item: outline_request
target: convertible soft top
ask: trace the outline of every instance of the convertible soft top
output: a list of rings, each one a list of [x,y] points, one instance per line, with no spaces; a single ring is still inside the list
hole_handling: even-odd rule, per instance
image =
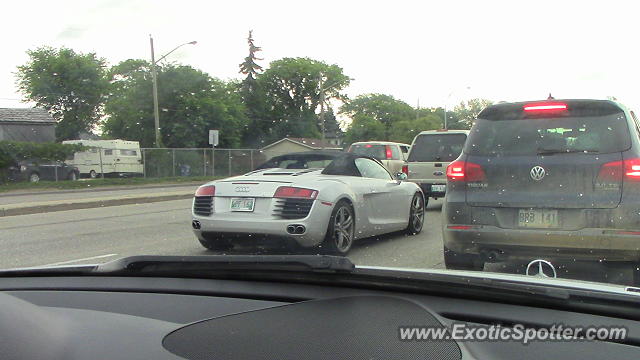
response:
[[[325,175],[353,176],[361,177],[362,176],[360,172],[355,164],[355,160],[359,158],[364,158],[369,159],[381,164],[380,161],[372,157],[350,153],[345,153],[338,157],[332,161],[321,173]]]
[[[266,162],[258,166],[255,170],[265,169],[270,168],[276,168],[280,167],[280,163],[287,160],[297,160],[302,162],[311,161],[328,160],[332,160],[344,154],[343,152],[334,150],[319,150],[317,151],[312,151],[291,153],[282,155],[276,156],[272,158]]]

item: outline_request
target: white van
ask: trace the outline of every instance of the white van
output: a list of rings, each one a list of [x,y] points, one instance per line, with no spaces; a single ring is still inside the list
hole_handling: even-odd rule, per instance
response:
[[[142,157],[138,141],[114,140],[69,140],[62,143],[67,144],[80,144],[91,148],[89,150],[75,153],[72,160],[71,158],[65,162],[78,168],[81,176],[87,176],[93,178],[100,177],[102,173],[105,176],[116,176],[120,177],[131,176],[139,176],[143,175],[143,170]]]

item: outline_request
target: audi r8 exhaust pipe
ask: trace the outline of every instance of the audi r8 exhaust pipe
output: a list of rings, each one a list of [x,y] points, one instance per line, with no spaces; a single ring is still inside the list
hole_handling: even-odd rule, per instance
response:
[[[193,219],[192,224],[193,229],[197,230],[201,229],[201,224],[198,220],[194,220]]]
[[[304,234],[306,231],[306,227],[302,225],[297,225],[293,224],[287,226],[287,232],[290,234],[295,234],[299,235],[300,234]]]

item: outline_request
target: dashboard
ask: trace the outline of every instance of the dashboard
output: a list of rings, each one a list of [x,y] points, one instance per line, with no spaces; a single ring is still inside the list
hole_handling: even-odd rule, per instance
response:
[[[256,281],[143,277],[56,276],[0,278],[0,352],[2,359],[244,359],[504,359],[588,358],[627,359],[640,358],[640,324],[636,321],[582,313],[448,297],[344,287]],[[477,342],[446,340],[400,341],[399,328],[405,326],[447,327],[454,323],[466,323],[481,327],[493,324],[508,326],[519,323],[541,326],[561,323],[570,326],[625,326],[630,336],[622,343],[600,341],[564,342],[534,342],[524,345],[519,342]]]

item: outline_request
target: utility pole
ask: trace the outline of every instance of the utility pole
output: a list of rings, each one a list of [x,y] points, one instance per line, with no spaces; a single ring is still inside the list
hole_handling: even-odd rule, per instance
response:
[[[154,44],[152,36],[150,35],[151,60],[152,70],[153,97],[154,105],[154,115],[155,137],[155,148],[160,147],[161,139],[159,120],[159,107],[158,102],[157,79],[157,73],[155,57],[154,50]]]
[[[320,115],[320,116],[322,136],[321,141],[322,139],[322,147],[324,150],[325,136],[325,122],[324,109],[325,95],[323,87],[323,78],[321,73],[319,81],[320,93],[320,108],[321,106]]]

